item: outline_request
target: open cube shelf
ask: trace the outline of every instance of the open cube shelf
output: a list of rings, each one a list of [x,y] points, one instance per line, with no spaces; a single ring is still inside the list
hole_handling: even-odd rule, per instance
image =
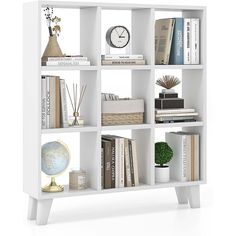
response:
[[[29,207],[29,219],[37,219],[37,224],[46,224],[51,204],[54,198],[116,192],[140,190],[167,187],[175,187],[179,203],[190,203],[191,207],[199,207],[199,185],[206,182],[206,27],[206,7],[121,4],[65,2],[57,2],[39,1],[24,4],[24,191],[30,196]],[[173,180],[168,183],[155,183],[154,145],[156,140],[156,136],[170,128],[186,131],[196,132],[200,134],[200,181],[180,182]],[[63,134],[70,135],[78,135],[78,142],[79,152],[78,156],[74,157],[78,161],[81,168],[87,171],[88,179],[88,188],[80,191],[69,190],[67,184],[63,193],[44,193],[40,190],[42,185],[41,162],[41,144],[47,135],[53,135],[59,139]],[[200,65],[155,65],[154,29],[155,19],[178,16],[183,17],[195,17],[200,18]],[[41,76],[45,74],[63,75],[68,83],[75,82],[81,85],[87,84],[87,91],[81,109],[81,114],[87,123],[84,127],[76,128],[41,129]],[[129,132],[129,137],[136,139],[140,185],[135,187],[108,189],[101,189],[101,135],[105,134],[123,132]],[[41,66],[41,56],[47,41],[41,15],[42,8],[47,6],[52,7],[61,11],[73,12],[74,19],[78,19],[78,24],[73,22],[73,28],[65,32],[74,32],[76,40],[71,38],[71,47],[75,48],[75,53],[85,55],[91,62],[91,66]],[[186,107],[194,107],[199,112],[199,120],[195,122],[164,124],[155,124],[154,115],[154,99],[157,95],[155,81],[164,71],[169,71],[169,73],[180,73],[182,82],[181,91]],[[110,89],[115,92],[121,90],[123,86],[129,87],[129,96],[133,98],[143,98],[145,102],[144,124],[135,125],[101,126],[101,93]],[[123,23],[130,27],[131,37],[131,54],[143,54],[147,65],[101,66],[101,54],[105,54],[105,31],[110,25]],[[114,81],[114,87],[106,88],[106,82],[108,78]],[[128,15],[129,23],[121,22],[122,14]],[[117,80],[120,74],[122,77],[121,81]],[[59,36],[61,42],[64,36]],[[110,16],[114,16],[109,23]],[[69,76],[72,72],[73,76]]]

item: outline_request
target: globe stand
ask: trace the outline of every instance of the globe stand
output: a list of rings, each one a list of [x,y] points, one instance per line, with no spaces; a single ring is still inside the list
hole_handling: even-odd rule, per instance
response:
[[[51,183],[48,185],[42,188],[42,191],[45,192],[60,192],[64,191],[64,187],[60,185],[57,185],[55,181],[55,177],[51,177]]]

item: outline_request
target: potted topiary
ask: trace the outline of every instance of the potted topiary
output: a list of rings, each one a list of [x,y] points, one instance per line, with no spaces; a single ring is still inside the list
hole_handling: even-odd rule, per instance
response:
[[[159,142],[155,143],[155,164],[156,162],[155,171],[155,178],[156,182],[169,182],[170,177],[169,176],[169,166],[165,165],[167,163],[171,160],[173,156],[173,152],[172,150],[166,142]]]

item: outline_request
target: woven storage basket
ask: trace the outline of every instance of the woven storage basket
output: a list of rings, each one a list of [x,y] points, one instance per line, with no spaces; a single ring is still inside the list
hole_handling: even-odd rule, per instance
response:
[[[130,99],[128,100],[108,101],[103,101],[102,104],[102,118],[101,116],[102,124],[103,126],[112,125],[123,125],[136,124],[140,124],[144,123],[144,100],[142,99]]]

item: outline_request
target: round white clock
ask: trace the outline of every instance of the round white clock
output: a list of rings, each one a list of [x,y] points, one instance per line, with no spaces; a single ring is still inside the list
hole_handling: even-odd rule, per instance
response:
[[[108,29],[106,35],[106,40],[109,46],[115,48],[123,48],[129,43],[130,39],[130,34],[127,28],[123,26],[113,26]]]

